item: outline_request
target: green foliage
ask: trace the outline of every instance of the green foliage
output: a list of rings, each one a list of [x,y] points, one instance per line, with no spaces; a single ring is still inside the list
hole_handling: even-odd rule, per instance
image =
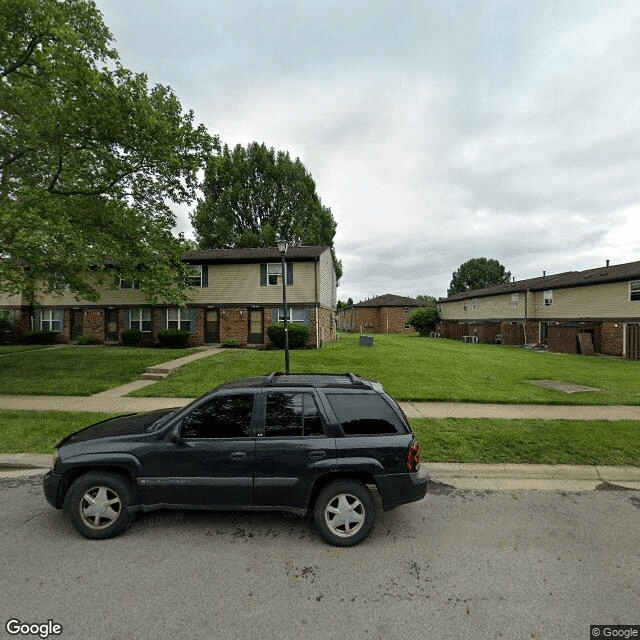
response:
[[[29,300],[35,290],[60,293],[69,290],[79,298],[98,300],[97,284],[111,285],[119,278],[139,282],[149,300],[184,301],[189,280],[182,260],[182,239],[171,235],[176,218],[169,204],[187,204],[195,198],[197,174],[217,143],[202,126],[194,127],[192,113],[185,113],[171,88],[159,85],[148,87],[147,76],[124,69],[112,45],[112,36],[91,0],[8,0],[0,3],[0,194],[0,245],[4,254],[0,266],[0,291],[23,294]]]
[[[186,347],[190,335],[189,331],[182,329],[166,329],[159,332],[158,337],[160,343],[162,347],[171,348],[182,348]]]
[[[331,247],[338,280],[342,274],[342,266],[332,247],[337,226],[330,209],[322,205],[313,178],[298,158],[292,160],[287,152],[267,148],[264,144],[253,142],[245,148],[239,144],[231,151],[226,144],[219,155],[212,156],[207,163],[202,191],[204,195],[191,218],[201,248],[222,248],[273,247],[279,233],[293,245],[318,245]]]
[[[0,335],[11,332],[13,328],[13,321],[11,316],[8,310],[4,309],[0,309]]]
[[[122,342],[128,346],[134,346],[140,344],[142,340],[143,335],[141,330],[136,328],[125,329],[121,334]]]
[[[224,348],[238,348],[242,345],[241,344],[238,338],[234,337],[229,337],[223,342],[221,346]]]
[[[421,307],[412,312],[407,322],[422,336],[424,336],[435,329],[435,325],[440,319],[440,315],[438,307],[435,305],[429,305],[431,306]]]
[[[49,330],[35,330],[22,333],[21,337],[21,341],[28,344],[51,344],[55,342],[56,333]]]
[[[310,329],[305,325],[297,323],[288,323],[288,340],[290,349],[303,348],[310,338]],[[284,348],[284,323],[273,324],[268,326],[267,331],[269,337],[274,345],[279,348]]]
[[[425,302],[426,304],[425,306],[437,305],[437,300],[435,297],[428,295],[420,294],[416,296],[416,299]]]
[[[511,273],[505,270],[504,266],[494,259],[478,258],[474,258],[465,262],[458,267],[458,270],[453,272],[450,284],[446,294],[450,296],[470,290],[477,290],[506,283],[510,281]]]
[[[95,337],[83,334],[79,336],[76,340],[76,344],[81,345],[95,345],[99,344],[99,342]]]

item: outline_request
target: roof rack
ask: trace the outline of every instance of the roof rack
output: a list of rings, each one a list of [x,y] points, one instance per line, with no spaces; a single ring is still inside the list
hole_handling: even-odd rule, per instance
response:
[[[281,372],[274,372],[265,376],[264,381],[264,385],[275,385],[281,382],[293,386],[313,386],[322,383],[323,377],[326,382],[324,386],[356,386],[368,388],[373,388],[371,381],[362,378],[357,374],[352,372],[340,373],[298,372],[299,373],[288,374]],[[286,378],[281,381],[277,379],[281,377]]]

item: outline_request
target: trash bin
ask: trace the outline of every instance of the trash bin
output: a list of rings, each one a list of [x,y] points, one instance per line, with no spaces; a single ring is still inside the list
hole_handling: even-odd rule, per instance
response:
[[[359,342],[360,346],[364,346],[369,347],[373,346],[373,340],[374,340],[372,336],[360,336]]]

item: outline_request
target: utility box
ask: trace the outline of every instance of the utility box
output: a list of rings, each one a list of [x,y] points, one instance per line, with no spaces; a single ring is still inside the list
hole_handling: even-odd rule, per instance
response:
[[[371,347],[373,346],[374,338],[371,336],[360,336],[359,341],[360,346]]]

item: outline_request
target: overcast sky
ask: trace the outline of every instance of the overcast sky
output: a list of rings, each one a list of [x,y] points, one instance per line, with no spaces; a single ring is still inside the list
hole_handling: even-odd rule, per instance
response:
[[[337,220],[336,250],[345,267],[337,297],[357,301],[380,294],[444,296],[454,270],[470,257],[496,258],[518,279],[551,273],[640,260],[640,2],[636,0],[415,0],[97,0],[125,66],[148,74],[151,82],[171,85],[184,107],[228,146],[258,141],[300,158],[316,182],[318,195]],[[181,211],[180,229],[191,234],[188,215]]]

